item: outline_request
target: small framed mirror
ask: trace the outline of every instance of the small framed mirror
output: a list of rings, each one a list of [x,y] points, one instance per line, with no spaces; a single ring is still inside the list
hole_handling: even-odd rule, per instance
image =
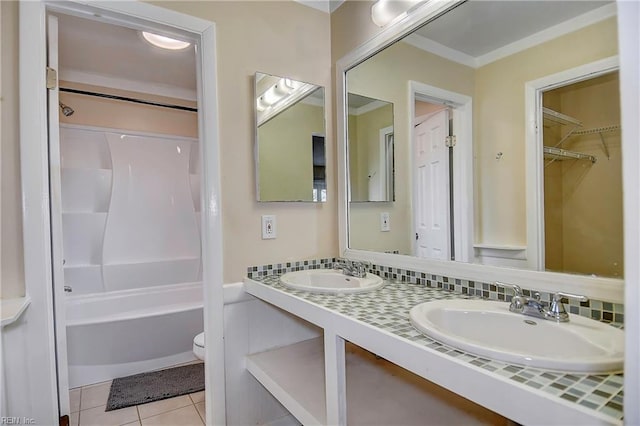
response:
[[[289,78],[261,73],[255,74],[256,141],[255,147],[257,200],[263,202],[291,201],[310,202],[325,202],[327,197],[325,134],[325,96],[323,87]]]
[[[348,136],[350,195],[350,202],[391,202],[395,200],[394,195],[394,126],[393,103],[374,98],[353,93],[348,93],[347,97],[348,107]]]

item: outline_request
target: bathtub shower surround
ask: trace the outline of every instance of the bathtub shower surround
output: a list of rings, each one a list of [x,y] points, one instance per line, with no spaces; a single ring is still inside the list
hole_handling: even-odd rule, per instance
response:
[[[67,342],[70,386],[74,387],[168,366],[194,359],[191,348],[193,337],[203,329],[201,269],[199,147],[196,139],[129,132],[83,126],[60,125],[62,225],[66,298]]]
[[[198,145],[196,140],[190,138],[132,134],[67,125],[61,126],[62,204],[65,269],[65,284],[71,288],[73,295],[115,291],[200,280],[200,258]]]

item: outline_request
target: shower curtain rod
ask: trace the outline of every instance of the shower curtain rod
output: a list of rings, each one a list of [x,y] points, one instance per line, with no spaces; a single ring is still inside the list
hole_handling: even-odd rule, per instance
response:
[[[194,112],[198,112],[197,108],[189,107],[178,105],[156,102],[148,101],[139,99],[107,94],[60,87],[59,89],[61,92],[65,92],[89,96],[99,97],[123,101],[136,103],[160,107],[173,109]]]

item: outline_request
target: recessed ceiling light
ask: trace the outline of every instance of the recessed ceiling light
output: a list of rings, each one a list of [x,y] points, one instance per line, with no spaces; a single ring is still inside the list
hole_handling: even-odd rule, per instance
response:
[[[142,31],[142,35],[144,39],[153,45],[164,49],[175,50],[179,50],[184,49],[191,45],[191,43],[152,33]]]

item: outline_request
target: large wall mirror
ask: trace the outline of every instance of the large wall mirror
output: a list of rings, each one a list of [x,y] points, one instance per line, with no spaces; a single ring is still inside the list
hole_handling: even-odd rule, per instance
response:
[[[324,202],[327,196],[326,173],[325,128],[325,99],[323,87],[282,77],[257,72],[255,76],[256,140],[256,175],[257,199],[262,202],[289,201]]]
[[[490,1],[468,0],[432,20],[428,4],[411,12],[425,18],[423,26],[411,14],[380,33],[381,44],[404,31],[405,36],[391,44],[374,46],[375,39],[337,63],[345,71],[344,93],[374,99],[383,99],[393,105],[395,200],[383,204],[358,202],[353,196],[364,191],[350,178],[352,199],[346,201],[346,253],[367,257],[366,253],[398,253],[403,260],[393,261],[393,255],[384,258],[393,264],[416,265],[465,265],[442,270],[497,271],[496,267],[522,271],[547,271],[541,275],[513,275],[537,277],[536,281],[588,283],[586,287],[608,285],[622,289],[623,257],[620,105],[617,72],[617,21],[614,1]],[[352,160],[352,116],[343,109],[349,176],[361,173]],[[387,214],[391,230],[381,231],[380,214]],[[467,265],[486,265],[469,269]]]

